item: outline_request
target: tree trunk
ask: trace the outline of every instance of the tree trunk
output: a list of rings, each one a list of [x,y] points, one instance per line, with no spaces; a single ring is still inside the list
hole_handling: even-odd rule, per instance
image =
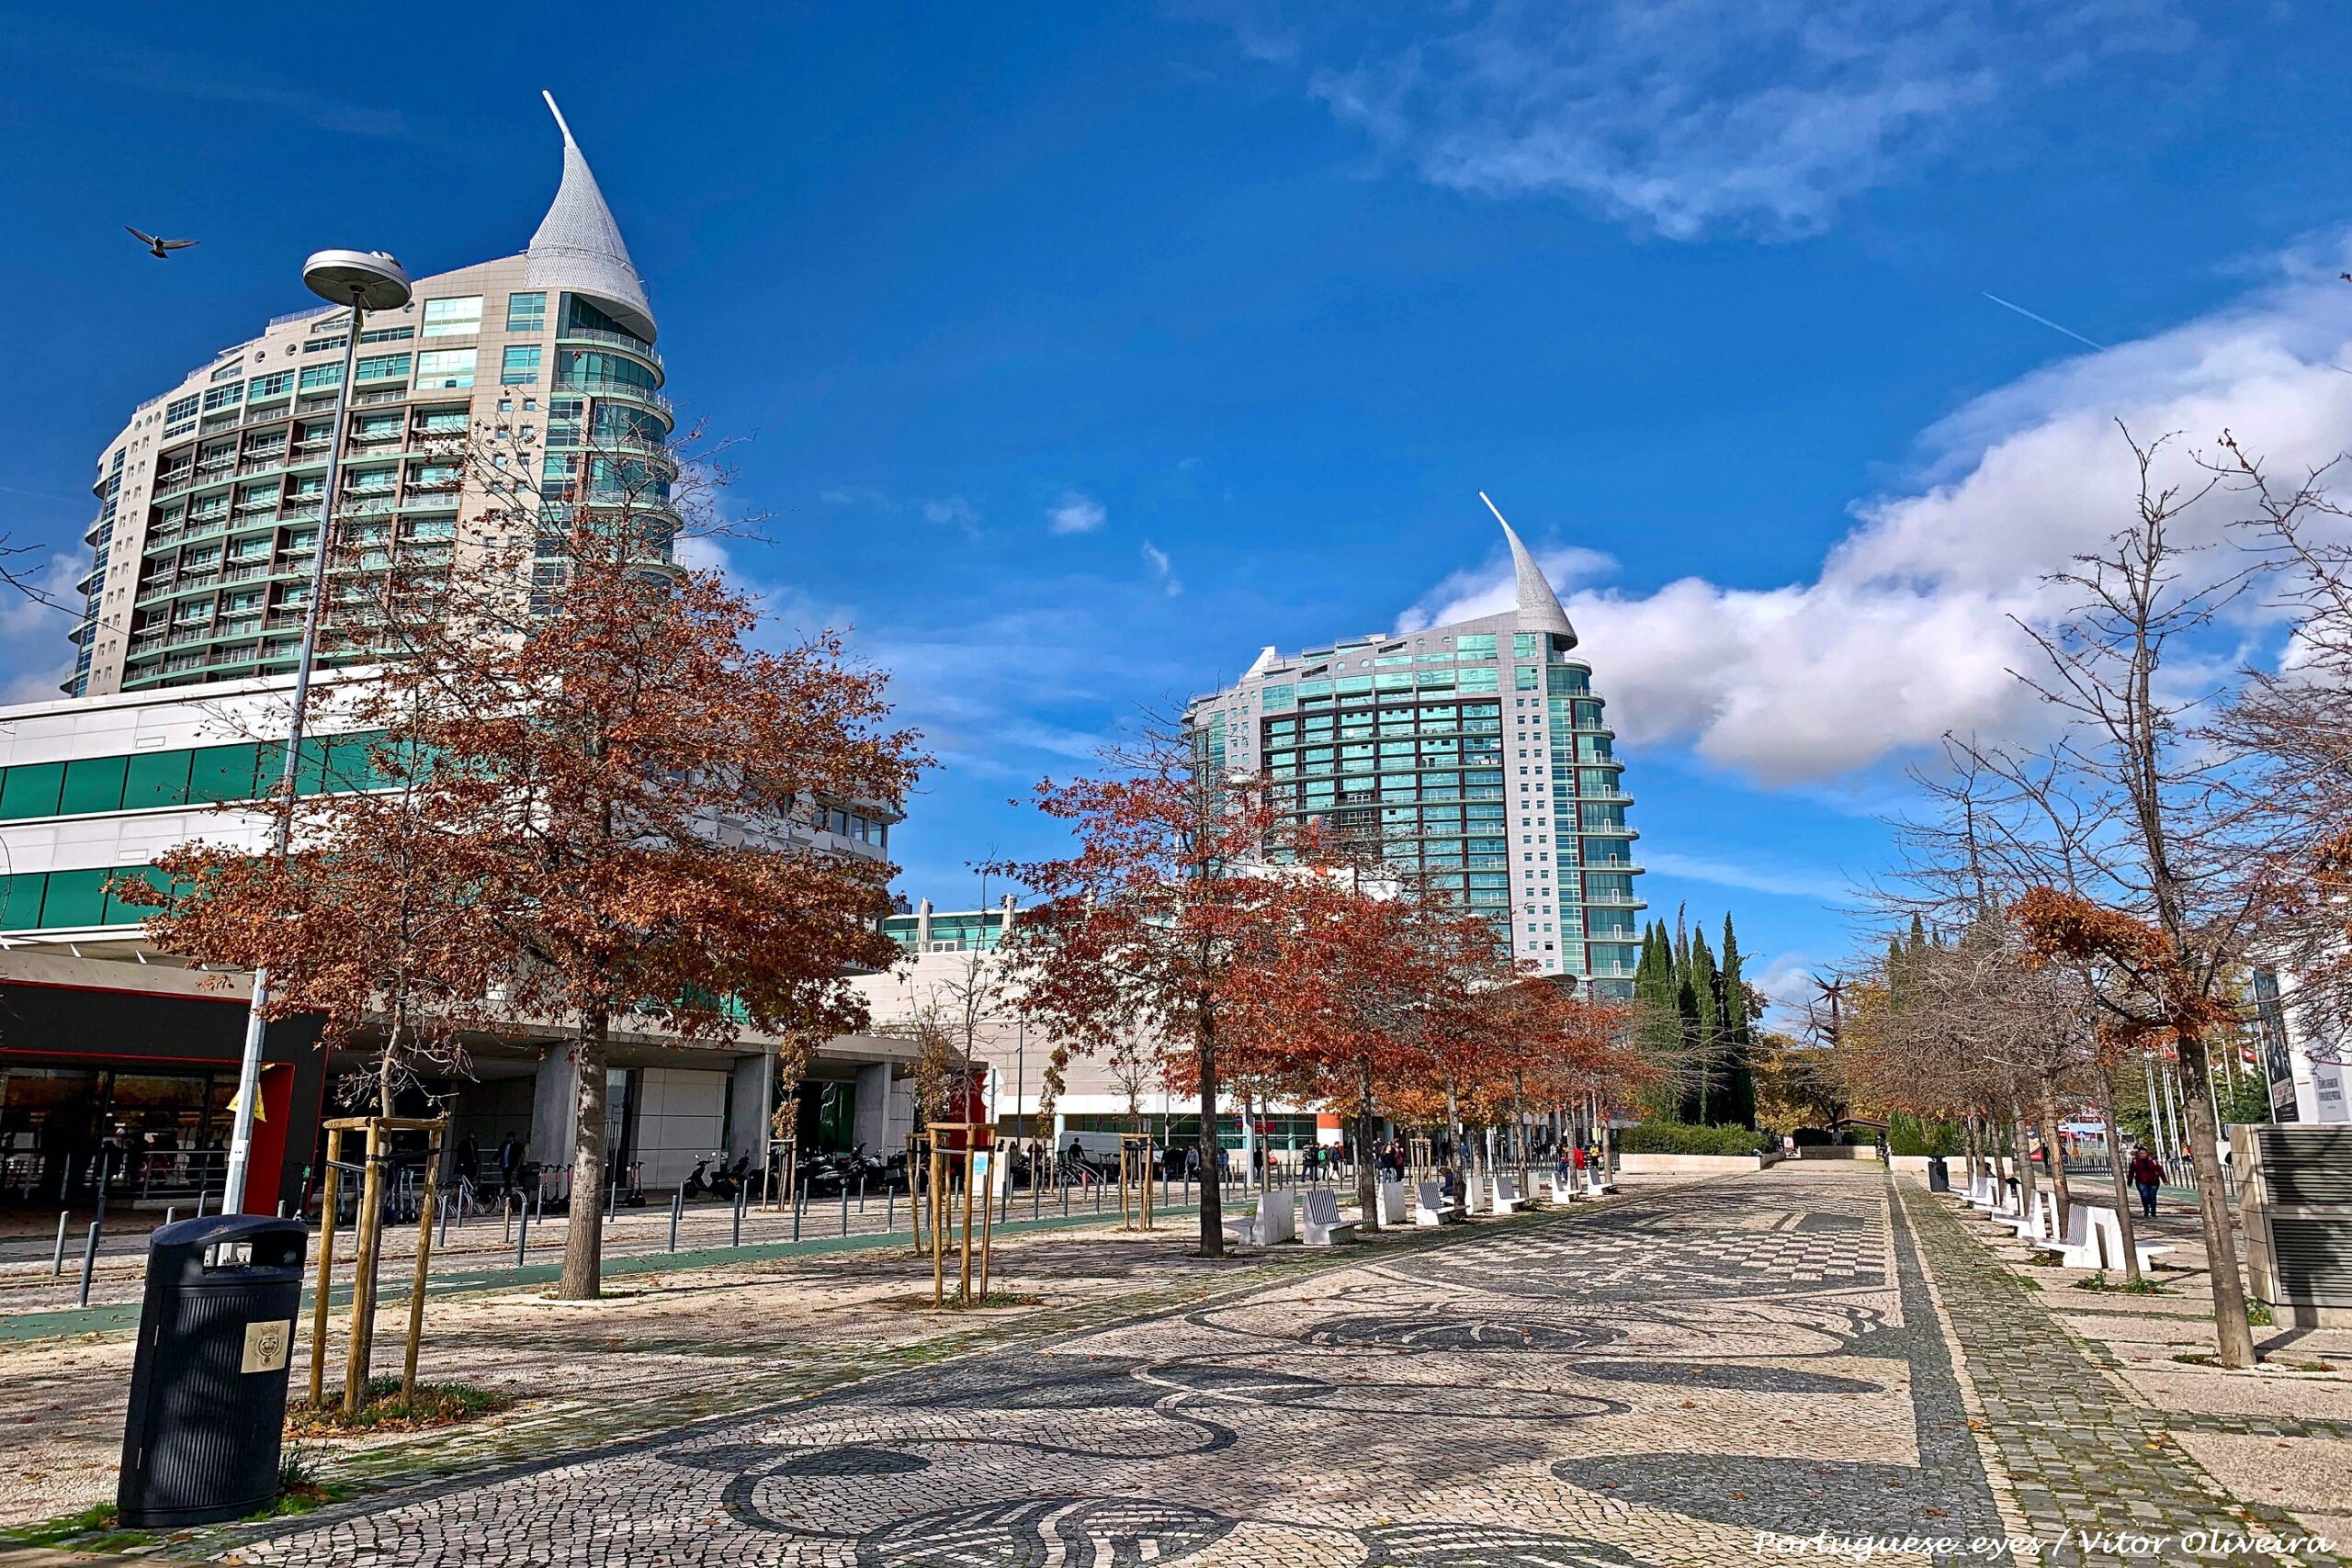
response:
[[[555,1295],[563,1300],[594,1300],[601,1294],[602,1181],[605,1150],[608,1015],[598,1010],[584,1017],[578,1036],[578,1083],[576,1144],[562,1270]]]
[[[2046,1077],[2041,1086],[2041,1128],[2053,1196],[2058,1239],[2063,1239],[2068,1235],[2070,1191],[2064,1166],[2064,1152],[2054,1084]]]
[[[2220,1363],[2226,1368],[2242,1369],[2254,1366],[2256,1356],[2222,1169],[2219,1157],[2211,1100],[2205,1092],[2209,1060],[2205,1042],[2200,1036],[2177,1035],[2177,1089],[2188,1127],[2209,1269]]]
[[[1380,1230],[1377,1193],[1378,1172],[1373,1155],[1375,1122],[1369,1070],[1361,1070],[1359,1077],[1359,1101],[1355,1179],[1362,1226],[1369,1233]]]
[[[2112,1066],[2103,1064],[2100,1068],[2101,1112],[2107,1128],[2107,1156],[2114,1196],[2126,1282],[2137,1283],[2142,1276],[2136,1247],[2136,1224],[2133,1201],[2117,1115],[2117,1097]]]
[[[1223,1257],[1221,1188],[1218,1165],[1219,1145],[1216,1107],[1218,1084],[1214,1026],[1204,1013],[1195,1025],[1195,1049],[1199,1077],[1200,1122],[1199,1141],[1202,1167],[1199,1213],[1201,1256],[1207,1258]]]

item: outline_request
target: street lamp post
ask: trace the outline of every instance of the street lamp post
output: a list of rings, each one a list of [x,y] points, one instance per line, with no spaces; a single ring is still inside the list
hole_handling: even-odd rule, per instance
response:
[[[324,493],[299,649],[270,855],[281,862],[288,853],[308,703],[325,597],[327,566],[333,536],[358,347],[366,312],[399,310],[413,298],[409,278],[394,257],[380,252],[325,250],[312,255],[304,263],[303,281],[317,296],[350,309],[324,485]],[[254,971],[233,1115],[221,1213],[243,1213],[248,1177],[268,993],[268,972],[265,965]]]

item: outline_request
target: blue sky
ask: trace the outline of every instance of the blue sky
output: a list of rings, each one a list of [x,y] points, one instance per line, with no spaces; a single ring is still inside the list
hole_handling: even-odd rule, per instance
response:
[[[1745,943],[1782,976],[1844,949],[1847,887],[1879,868],[1900,767],[1946,729],[2031,732],[2009,619],[2048,613],[2039,581],[2127,498],[2112,417],[2323,461],[2352,423],[2352,288],[2334,283],[2352,209],[2352,123],[2339,78],[2352,22],[2329,6],[1608,0],[1562,6],[785,5],[717,15],[575,4],[402,9],[366,37],[318,7],[242,6],[198,28],[174,7],[19,8],[0,21],[0,206],[16,373],[1,385],[0,514],[13,541],[78,562],[91,462],[131,406],[277,311],[301,306],[300,258],[326,243],[390,249],[421,274],[520,249],[554,187],[559,147],[536,92],[555,89],[616,212],[660,313],[674,396],[733,445],[730,508],[763,517],[771,543],[733,545],[727,563],[791,625],[849,625],[944,759],[896,840],[909,891],[962,903],[978,891],[967,861],[1048,850],[1048,829],[1014,798],[1154,707],[1228,680],[1268,641],[1291,649],[1479,603],[1505,575],[1484,487],[1554,570],[1621,727],[1654,908],[1738,913]],[[0,655],[20,697],[63,662],[62,616],[0,610]],[[204,241],[159,265],[119,232],[122,222]],[[1986,300],[1990,291],[2108,346],[2097,350]]]

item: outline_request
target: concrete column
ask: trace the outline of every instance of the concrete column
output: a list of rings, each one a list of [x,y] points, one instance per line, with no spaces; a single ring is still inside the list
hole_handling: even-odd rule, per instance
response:
[[[570,1164],[576,1145],[579,1076],[576,1055],[569,1045],[548,1046],[541,1058],[534,1083],[531,1128],[525,1158],[544,1166],[564,1166]]]
[[[891,1066],[888,1062],[859,1065],[855,1082],[853,1125],[853,1143],[862,1144],[868,1153],[887,1156],[893,1148],[889,1125]]]
[[[729,1091],[730,1122],[728,1156],[729,1162],[749,1156],[753,1169],[765,1168],[769,1156],[770,1118],[774,1108],[775,1056],[772,1051],[739,1059],[733,1064]]]

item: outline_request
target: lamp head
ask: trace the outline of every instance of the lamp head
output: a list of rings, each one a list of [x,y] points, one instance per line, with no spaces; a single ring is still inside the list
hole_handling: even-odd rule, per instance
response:
[[[303,281],[315,294],[338,305],[354,306],[365,311],[377,312],[398,309],[411,301],[412,290],[408,276],[396,259],[385,253],[336,249],[316,252],[304,263]]]

